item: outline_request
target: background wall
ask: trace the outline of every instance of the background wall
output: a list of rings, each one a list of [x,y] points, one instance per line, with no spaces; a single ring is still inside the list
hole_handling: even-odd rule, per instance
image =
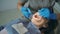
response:
[[[17,11],[17,4],[18,0],[0,0],[0,26],[9,22],[19,17],[18,15],[20,15],[20,12]]]
[[[0,11],[9,10],[10,9],[14,9],[18,7],[16,7],[17,5],[17,1],[19,0],[0,0]]]

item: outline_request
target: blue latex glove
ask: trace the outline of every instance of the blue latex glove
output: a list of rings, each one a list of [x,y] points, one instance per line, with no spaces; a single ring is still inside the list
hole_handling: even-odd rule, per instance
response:
[[[48,8],[43,8],[40,10],[38,10],[39,15],[45,18],[49,19],[50,15],[50,12]]]
[[[29,8],[25,7],[21,7],[21,11],[26,18],[30,18],[31,13],[32,14]]]

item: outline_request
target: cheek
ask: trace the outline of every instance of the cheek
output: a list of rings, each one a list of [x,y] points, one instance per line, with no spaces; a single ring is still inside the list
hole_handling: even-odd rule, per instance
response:
[[[40,20],[35,24],[42,25],[46,22],[45,21],[41,19],[42,20]]]
[[[42,18],[39,22],[39,24],[43,24],[42,25],[46,23],[47,22],[43,19]]]

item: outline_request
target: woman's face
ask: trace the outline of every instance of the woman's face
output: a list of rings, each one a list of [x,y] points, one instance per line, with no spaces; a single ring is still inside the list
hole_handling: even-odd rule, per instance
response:
[[[39,16],[38,12],[33,15],[31,20],[33,24],[34,24],[39,27],[41,26],[42,27],[46,22],[47,24],[48,20],[40,16]]]

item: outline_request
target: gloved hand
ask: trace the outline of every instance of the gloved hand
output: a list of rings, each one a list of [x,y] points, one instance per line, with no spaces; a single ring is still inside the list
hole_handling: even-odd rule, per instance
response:
[[[48,8],[43,8],[40,10],[38,10],[39,15],[45,18],[49,19],[50,15],[50,12]]]
[[[25,7],[21,7],[21,9],[20,9],[23,15],[27,18],[29,18],[32,13],[31,12],[29,8]]]
[[[48,8],[43,8],[40,10],[38,10],[39,15],[45,18],[50,19],[54,19],[52,20],[56,19],[57,19],[57,18],[56,14],[52,13],[51,14]]]

